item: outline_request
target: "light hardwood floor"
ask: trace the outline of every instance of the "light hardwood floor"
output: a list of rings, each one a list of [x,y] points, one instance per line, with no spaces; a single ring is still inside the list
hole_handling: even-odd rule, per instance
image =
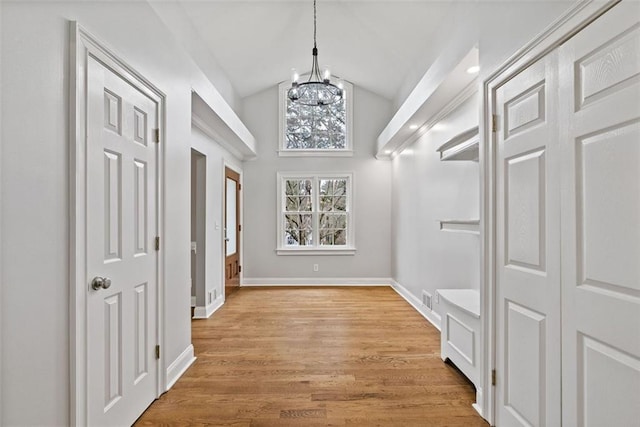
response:
[[[242,288],[231,296],[223,307],[209,319],[192,321],[193,339],[197,360],[172,389],[155,402],[135,424],[141,426],[156,425],[194,426],[198,425],[243,426],[488,426],[471,407],[474,397],[474,387],[454,368],[440,360],[440,333],[389,287],[343,287],[299,288],[275,288]]]

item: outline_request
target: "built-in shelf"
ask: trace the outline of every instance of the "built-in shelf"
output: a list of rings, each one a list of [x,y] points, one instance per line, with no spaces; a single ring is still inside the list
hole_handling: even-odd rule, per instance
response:
[[[449,360],[476,386],[476,402],[472,405],[477,411],[482,402],[482,386],[480,382],[481,362],[482,358],[481,347],[480,294],[478,290],[470,289],[437,289],[436,294],[439,301],[439,313],[441,317],[441,357],[444,361]]]
[[[437,289],[436,291],[440,298],[444,299],[451,304],[457,307],[475,318],[480,318],[480,296],[478,290],[468,289]]]
[[[478,161],[479,157],[479,130],[478,125],[453,137],[437,149],[440,154],[440,160],[445,161]]]
[[[479,220],[440,220],[439,222],[441,231],[453,232],[474,234],[479,235],[480,233],[479,224]]]

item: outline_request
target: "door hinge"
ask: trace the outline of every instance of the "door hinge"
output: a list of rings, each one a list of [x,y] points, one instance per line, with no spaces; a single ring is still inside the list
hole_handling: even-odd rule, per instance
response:
[[[242,190],[242,184],[239,183],[238,185],[238,189],[239,191]]]
[[[239,273],[242,272],[242,268],[240,264],[238,267],[238,271]]]
[[[239,223],[238,228],[239,233],[241,230],[242,232],[242,227]]]
[[[153,142],[158,143],[160,142],[160,130],[158,129],[153,129],[152,134],[153,132]]]
[[[491,373],[491,382],[492,386],[495,386],[496,384],[496,371],[494,368]]]
[[[158,251],[160,250],[160,237],[156,237],[155,240],[155,250]]]
[[[492,132],[497,132],[498,130],[498,116],[495,114],[493,114],[492,117]]]
[[[157,360],[161,359],[160,358],[160,347],[161,346],[157,345],[155,347],[155,355]]]

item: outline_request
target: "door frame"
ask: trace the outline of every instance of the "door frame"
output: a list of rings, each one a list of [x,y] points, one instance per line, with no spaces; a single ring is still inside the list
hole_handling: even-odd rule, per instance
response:
[[[238,210],[238,225],[243,225],[243,170],[238,164],[229,162],[224,156],[222,162],[221,174],[222,178],[222,188],[221,225],[223,229],[226,225],[226,168],[230,169],[239,175],[239,186],[240,184],[239,196],[237,200]],[[223,304],[226,300],[226,276],[225,272],[226,266],[226,243],[224,239],[224,230],[220,238],[222,248],[221,253],[221,293],[223,297]],[[240,249],[238,252],[239,265],[242,266],[243,264],[244,238],[244,231],[239,231],[238,241],[240,245]],[[239,287],[243,287],[243,271],[240,271],[238,279],[239,281]]]
[[[622,0],[597,1],[593,0],[579,0],[554,22],[507,60],[482,82],[482,100],[480,128],[481,142],[479,163],[481,179],[480,187],[481,199],[480,219],[481,233],[481,302],[483,346],[482,355],[481,383],[484,390],[482,406],[482,416],[494,426],[496,409],[496,388],[492,384],[492,373],[495,369],[497,332],[496,315],[496,265],[498,261],[496,255],[496,175],[497,133],[493,131],[493,116],[498,113],[496,105],[496,91],[512,78],[555,49],[614,6]]]
[[[87,66],[89,57],[94,57],[111,68],[152,99],[158,103],[158,118],[160,133],[157,154],[157,198],[156,207],[158,236],[164,235],[164,152],[163,147],[166,119],[165,94],[83,28],[75,21],[69,21],[70,50],[69,55],[69,235],[69,306],[70,425],[75,426],[87,425],[88,420],[87,321],[87,264],[86,249],[87,245],[86,182],[87,175],[86,162],[87,99]],[[159,346],[164,347],[164,251],[159,251],[156,275],[158,284],[157,301],[157,326],[156,339]],[[166,389],[166,376],[162,374],[164,370],[165,361],[161,354],[156,371],[157,385],[156,398]]]

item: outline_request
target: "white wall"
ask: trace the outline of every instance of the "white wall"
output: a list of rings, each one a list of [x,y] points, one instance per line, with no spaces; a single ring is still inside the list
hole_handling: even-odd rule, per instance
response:
[[[528,1],[487,1],[478,3],[476,12],[472,19],[478,26],[478,43],[480,55],[481,76],[487,76],[495,70],[512,55],[539,34],[574,4],[577,0],[530,0]]]
[[[272,281],[279,278],[314,280],[328,278],[389,278],[391,273],[390,261],[391,167],[390,163],[375,160],[374,156],[377,136],[390,118],[390,103],[382,98],[365,90],[354,88],[353,121],[354,156],[333,158],[299,158],[278,156],[278,87],[274,87],[245,99],[243,110],[246,124],[257,140],[258,159],[244,164],[246,188],[243,195],[245,248],[243,269],[244,283],[263,284],[266,279]],[[276,246],[277,206],[276,177],[277,171],[354,171],[354,213],[356,254],[352,256],[279,256],[275,253]],[[319,264],[319,272],[313,272],[313,264]]]
[[[2,401],[0,425],[67,425],[70,419],[69,408],[69,223],[68,100],[69,20],[76,20],[154,84],[167,95],[165,163],[165,232],[162,238],[162,248],[166,261],[165,275],[166,301],[165,345],[162,351],[165,368],[191,345],[189,312],[190,298],[190,191],[191,89],[223,103],[222,97],[175,41],[146,2],[3,2],[1,6],[2,150],[1,168],[2,222],[1,258],[2,307]]]
[[[230,82],[227,75],[210,51],[195,28],[191,24],[189,19],[183,7],[176,0],[163,0],[159,1],[150,1],[150,5],[164,23],[169,31],[176,36],[176,40],[180,40],[181,45],[210,81],[212,82],[228,104],[240,115],[239,109],[241,106],[241,99]]]
[[[456,1],[448,15],[444,16],[433,39],[424,41],[425,51],[420,53],[421,57],[429,58],[429,62],[423,62],[425,69],[414,68],[407,73],[393,100],[394,109],[398,110],[410,94],[419,85],[429,64],[433,63],[437,65],[441,63],[452,66],[458,63],[477,43],[478,19],[477,2],[463,1]],[[440,73],[431,73],[434,78],[443,78]]]
[[[243,166],[240,161],[211,138],[195,126],[192,127],[191,146],[200,153],[206,156],[206,195],[205,208],[207,220],[205,242],[206,249],[204,273],[205,289],[202,293],[202,300],[199,290],[197,305],[200,307],[209,304],[207,296],[214,292],[219,297],[224,294],[223,242],[224,236],[224,217],[223,210],[224,204],[225,164],[232,169],[241,174],[242,182]],[[216,298],[212,296],[212,301]]]
[[[479,219],[479,168],[477,162],[457,161],[440,161],[437,148],[452,137],[477,125],[479,96],[476,94],[438,124],[443,130],[432,129],[393,160],[393,243],[392,250],[394,279],[419,299],[424,289],[435,297],[435,289],[460,288],[479,289],[480,268],[479,236],[475,235],[440,231],[439,219]],[[437,312],[435,303],[432,308]]]

